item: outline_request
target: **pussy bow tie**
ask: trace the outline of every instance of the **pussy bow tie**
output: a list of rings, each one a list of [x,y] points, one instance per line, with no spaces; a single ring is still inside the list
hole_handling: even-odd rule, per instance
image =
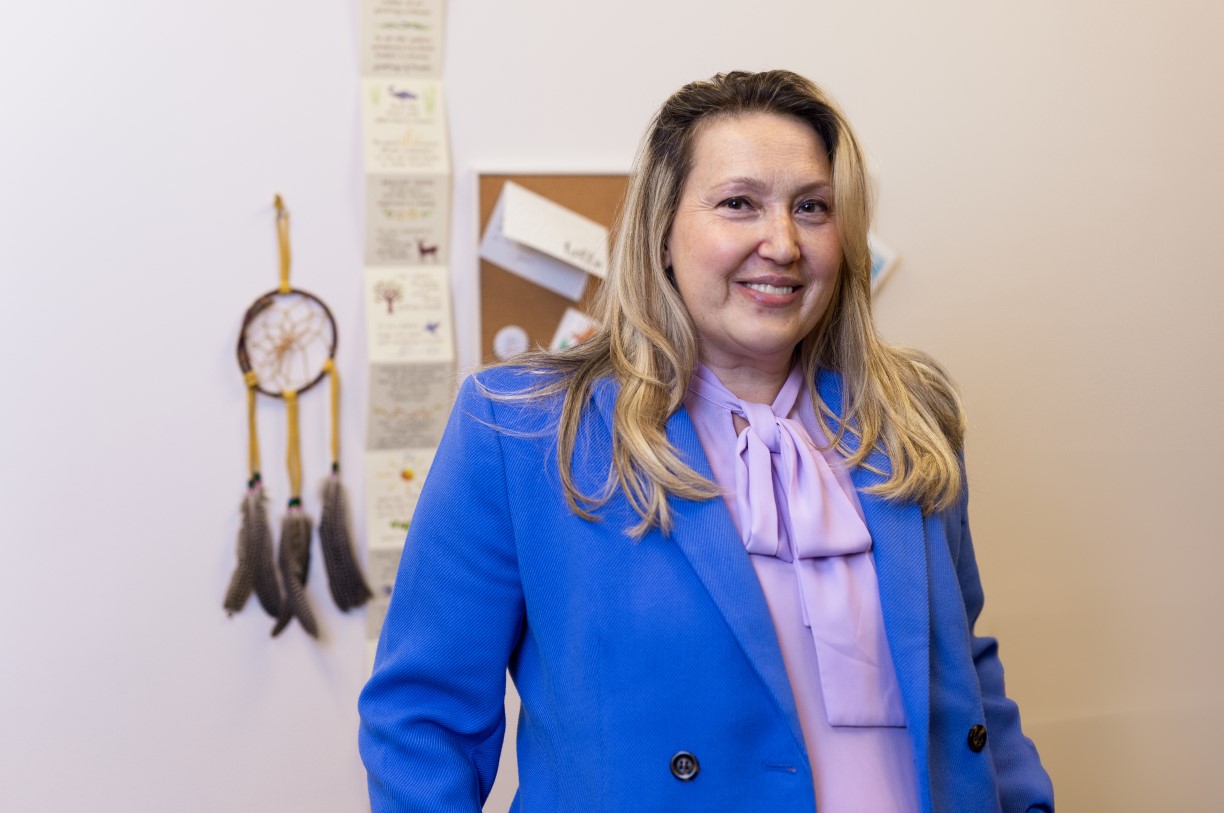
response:
[[[810,630],[815,647],[822,690],[829,724],[848,726],[905,726],[898,682],[887,644],[869,531],[822,454],[816,450],[803,424],[790,417],[804,384],[800,369],[794,368],[771,406],[742,401],[727,390],[712,372],[700,365],[690,385],[697,395],[745,419],[749,424],[737,436],[735,472],[735,497],[744,544],[749,553],[767,555],[794,564],[804,623]]]

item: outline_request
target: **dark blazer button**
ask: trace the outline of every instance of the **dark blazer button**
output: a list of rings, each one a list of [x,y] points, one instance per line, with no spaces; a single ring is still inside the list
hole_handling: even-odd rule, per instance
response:
[[[973,752],[978,753],[984,749],[987,741],[987,729],[983,726],[979,724],[975,724],[970,729],[968,733],[968,743],[969,747]]]
[[[691,781],[696,777],[700,770],[700,766],[698,760],[692,753],[685,751],[679,751],[671,758],[670,767],[671,773],[676,779],[686,782]]]

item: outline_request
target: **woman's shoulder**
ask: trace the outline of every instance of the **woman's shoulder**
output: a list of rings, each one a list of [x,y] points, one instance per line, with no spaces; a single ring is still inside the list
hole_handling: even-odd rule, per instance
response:
[[[570,384],[571,375],[566,370],[532,364],[516,364],[510,363],[486,366],[471,373],[464,381],[461,389],[467,388],[484,397],[504,402],[528,401],[538,405],[562,397]]]
[[[823,403],[837,415],[844,416],[848,401],[852,403],[872,392],[877,399],[886,399],[898,408],[904,404],[933,420],[947,440],[957,449],[962,445],[965,428],[965,419],[962,402],[956,385],[944,367],[929,354],[910,347],[885,345],[876,365],[858,375],[820,367],[816,374],[816,387]]]
[[[953,450],[959,453],[963,447],[966,422],[962,401],[956,384],[943,366],[927,353],[911,348],[899,347],[895,349],[901,374],[900,379],[910,400],[918,410],[933,419]]]
[[[483,367],[474,371],[465,379],[463,386],[472,388],[477,391],[490,396],[512,396],[530,393],[543,383],[547,383],[547,378],[528,366],[505,364],[498,364]]]
[[[897,348],[902,364],[906,365],[910,373],[909,382],[911,393],[919,400],[940,412],[959,415],[962,411],[961,400],[956,386],[952,378],[945,368],[929,354],[913,348]]]
[[[572,371],[545,365],[513,363],[487,366],[470,374],[460,387],[457,404],[486,411],[500,424],[523,421],[534,424],[540,421],[553,426],[566,406],[567,398],[577,397],[586,402],[579,412],[585,413],[592,407],[601,411],[612,408],[619,387],[612,377],[598,377],[587,381],[585,388]]]

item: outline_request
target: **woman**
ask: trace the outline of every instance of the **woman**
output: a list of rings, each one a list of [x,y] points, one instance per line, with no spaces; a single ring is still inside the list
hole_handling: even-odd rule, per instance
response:
[[[375,810],[478,811],[492,784],[504,732],[504,675],[508,667],[523,701],[518,728],[519,811],[997,811],[1053,810],[1051,785],[1005,691],[994,641],[971,634],[983,598],[967,525],[960,406],[947,378],[931,360],[880,342],[870,319],[869,196],[861,152],[843,116],[818,88],[794,73],[722,74],[681,88],[659,109],[637,159],[597,315],[603,327],[595,337],[563,354],[538,354],[483,372],[463,386],[412,523],[372,677],[361,698],[361,748]]]

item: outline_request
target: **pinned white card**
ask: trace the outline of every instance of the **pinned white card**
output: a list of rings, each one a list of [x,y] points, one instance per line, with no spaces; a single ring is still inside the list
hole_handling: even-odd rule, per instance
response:
[[[580,298],[585,287],[587,273],[602,278],[606,273],[608,258],[608,229],[603,226],[513,182],[506,182],[503,188],[482,240],[480,256],[530,281],[575,301]]]

